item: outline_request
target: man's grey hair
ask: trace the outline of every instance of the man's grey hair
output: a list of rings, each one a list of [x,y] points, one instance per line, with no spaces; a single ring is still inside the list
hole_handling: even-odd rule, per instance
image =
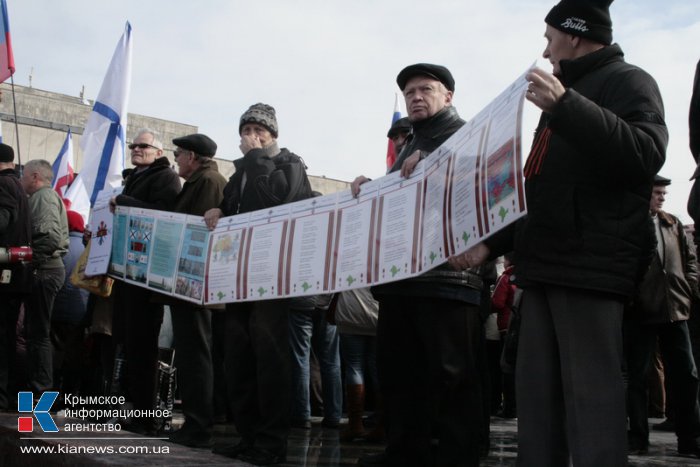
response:
[[[48,161],[41,159],[35,159],[27,162],[24,166],[24,172],[33,173],[37,173],[45,183],[50,184],[52,183],[54,177],[53,170],[51,165]]]
[[[135,139],[144,134],[149,134],[153,136],[153,140],[150,144],[155,147],[162,150],[163,146],[162,142],[160,139],[158,132],[152,129],[148,128],[141,128],[137,133]]]

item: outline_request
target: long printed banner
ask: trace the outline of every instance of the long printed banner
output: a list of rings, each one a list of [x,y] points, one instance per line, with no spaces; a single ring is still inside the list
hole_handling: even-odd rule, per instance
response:
[[[526,214],[522,177],[521,128],[524,94],[528,83],[522,76],[434,152],[420,163],[410,178],[404,180],[397,172],[363,184],[358,198],[351,197],[350,190],[268,209],[220,219],[216,229],[208,231],[201,217],[159,211],[119,207],[101,240],[112,251],[107,272],[116,278],[191,302],[213,304],[329,293],[399,280],[418,275],[445,262],[449,256],[460,253]]]

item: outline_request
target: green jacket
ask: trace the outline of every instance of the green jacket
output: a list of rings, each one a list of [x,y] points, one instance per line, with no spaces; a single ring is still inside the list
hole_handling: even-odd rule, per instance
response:
[[[62,257],[67,253],[69,244],[69,233],[66,209],[59,195],[49,186],[44,186],[29,197],[29,205],[32,221],[32,237],[33,263],[35,268],[46,269],[63,267]]]

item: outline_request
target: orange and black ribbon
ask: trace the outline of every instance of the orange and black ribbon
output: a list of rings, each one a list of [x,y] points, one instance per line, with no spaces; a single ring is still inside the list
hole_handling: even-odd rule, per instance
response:
[[[546,127],[537,134],[524,168],[524,174],[526,179],[531,178],[532,176],[540,173],[541,167],[545,157],[548,151],[552,132],[550,128]]]

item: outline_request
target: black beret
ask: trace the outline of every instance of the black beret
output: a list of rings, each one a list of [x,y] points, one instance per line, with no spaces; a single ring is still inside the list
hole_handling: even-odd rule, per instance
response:
[[[203,134],[192,134],[182,137],[176,138],[172,140],[173,144],[181,148],[192,151],[197,154],[204,156],[211,157],[216,154],[217,144],[209,137]]]
[[[14,158],[14,151],[12,147],[3,143],[0,143],[0,162],[13,162]]]
[[[423,63],[419,63],[405,67],[398,75],[396,80],[399,88],[403,91],[408,81],[415,76],[427,76],[435,79],[443,83],[448,90],[454,91],[455,87],[455,82],[449,70],[445,66]]]
[[[654,186],[667,186],[671,184],[671,180],[662,176],[658,175],[655,175],[654,180]]]
[[[391,138],[395,136],[400,132],[404,132],[408,133],[411,129],[411,125],[408,117],[404,117],[395,121],[392,125],[387,134],[387,138]]]

